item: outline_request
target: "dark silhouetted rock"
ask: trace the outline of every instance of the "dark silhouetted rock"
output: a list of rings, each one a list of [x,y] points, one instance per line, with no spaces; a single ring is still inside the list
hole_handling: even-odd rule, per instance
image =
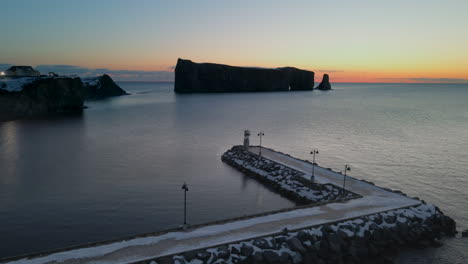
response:
[[[263,263],[264,259],[263,254],[261,252],[257,252],[253,254],[252,257],[253,263]]]
[[[195,63],[189,60],[178,59],[175,71],[175,92],[181,93],[204,92],[252,92],[302,90],[313,90],[314,82],[314,72],[299,69],[291,67],[278,68],[274,69],[247,67],[240,67],[209,63]]]
[[[174,262],[173,257],[166,256],[168,257],[164,257],[158,258],[157,263],[160,264],[173,264]]]
[[[255,239],[253,243],[253,244],[261,249],[266,249],[270,248],[269,244],[268,243],[265,239],[261,238],[257,239]]]
[[[290,256],[286,253],[284,252],[279,255],[274,251],[270,250],[266,250],[264,251],[263,252],[263,258],[265,262],[265,263],[274,264],[283,264],[290,263],[289,258]]]
[[[386,217],[385,220],[386,222],[390,224],[394,224],[396,221],[396,216],[392,215],[390,215]]]
[[[86,94],[86,99],[96,99],[115,96],[127,95],[128,93],[121,88],[113,81],[111,77],[106,74],[98,77],[82,78],[82,79]]]
[[[287,242],[291,250],[296,251],[301,253],[305,253],[306,251],[306,250],[303,246],[299,239],[293,237],[289,239],[288,238]]]
[[[217,254],[218,258],[226,259],[229,258],[231,252],[230,251],[228,247],[226,246],[222,246],[218,248]]]
[[[183,257],[189,262],[190,262],[195,259],[199,259],[203,261],[205,261],[209,259],[212,255],[211,253],[205,250],[191,250],[193,251],[188,251],[183,254]],[[223,251],[223,254],[226,253],[224,248],[220,250]]]
[[[80,78],[45,78],[35,77],[33,78],[23,77],[1,82],[0,83],[0,120],[9,120],[18,118],[29,117],[58,113],[80,113],[83,109],[85,94],[83,86]],[[15,85],[19,88],[13,89]]]
[[[331,90],[331,85],[329,81],[329,76],[328,74],[324,74],[323,77],[322,81],[316,88],[316,89],[321,90]]]
[[[249,256],[252,255],[253,251],[254,251],[253,247],[247,245],[243,245],[241,249],[241,254],[245,256]]]
[[[301,242],[303,242],[310,239],[311,237],[309,233],[303,230],[301,231],[299,231],[297,237]]]
[[[233,254],[238,255],[242,255],[242,254],[239,248],[235,247],[232,247],[231,252]]]
[[[275,243],[280,244],[284,242],[286,242],[287,237],[285,236],[278,236],[274,238]]]

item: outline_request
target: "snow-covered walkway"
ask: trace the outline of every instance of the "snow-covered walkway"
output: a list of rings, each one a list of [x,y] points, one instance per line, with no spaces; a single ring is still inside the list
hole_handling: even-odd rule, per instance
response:
[[[395,205],[402,204],[402,206],[396,206],[399,207],[405,206],[405,204],[411,205],[420,203],[420,201],[395,193],[384,190],[378,187],[349,176],[347,176],[345,188],[364,197],[358,200],[361,202],[364,200],[370,206],[381,204]],[[264,157],[305,173],[305,178],[310,179],[312,171],[312,165],[309,163],[274,151],[266,148],[262,148],[262,156]],[[315,166],[314,173],[316,182],[322,184],[331,183],[340,187],[343,186],[344,177],[342,174],[328,170],[319,166]],[[248,150],[257,154],[259,153],[259,147],[252,147]]]
[[[390,192],[351,177],[347,177],[346,188],[363,196],[363,198],[355,199],[342,203],[331,203],[320,206],[294,210],[270,215],[216,225],[213,225],[155,236],[139,238],[92,247],[72,250],[28,260],[24,259],[9,263],[22,263],[26,264],[54,262],[65,263],[124,263],[177,253],[200,248],[213,246],[219,244],[248,239],[280,232],[286,227],[290,230],[342,220],[349,218],[420,204],[421,202],[396,193]],[[312,169],[311,164],[262,147],[262,156],[303,172],[309,177]],[[318,183],[332,183],[340,187],[343,182],[343,175],[315,166],[315,178]],[[258,152],[258,147],[252,147],[249,151]]]

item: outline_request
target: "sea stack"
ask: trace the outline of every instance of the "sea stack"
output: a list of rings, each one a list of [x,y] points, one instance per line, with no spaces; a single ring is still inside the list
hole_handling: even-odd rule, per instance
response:
[[[324,73],[323,78],[321,82],[316,88],[316,89],[321,90],[331,90],[331,85],[329,81],[329,75]]]
[[[178,93],[220,92],[257,92],[280,91],[296,91],[313,90],[314,84],[314,72],[291,67],[273,68],[241,67],[210,63],[195,63],[190,60],[178,59],[175,71],[175,80],[174,91]]]

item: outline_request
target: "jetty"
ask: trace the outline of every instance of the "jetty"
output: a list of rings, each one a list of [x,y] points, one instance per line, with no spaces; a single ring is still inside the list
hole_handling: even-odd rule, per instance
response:
[[[312,163],[266,147],[244,145],[231,148],[221,157],[224,162],[267,184],[273,184],[275,190],[289,198],[301,202],[297,207],[282,210],[199,225],[180,228],[113,241],[104,242],[51,252],[6,259],[0,263],[19,263],[26,264],[49,263],[246,263],[314,263],[318,261],[350,261],[356,263],[369,258],[380,258],[390,251],[396,251],[409,245],[429,246],[437,243],[441,236],[455,234],[455,222],[440,211],[436,206],[427,204],[416,198],[409,197],[400,192],[379,187],[355,177],[346,176],[346,187],[342,188],[345,175],[314,164],[314,175],[312,175]],[[306,187],[315,195],[288,195],[291,190],[287,188],[296,188],[298,193],[303,193]]]

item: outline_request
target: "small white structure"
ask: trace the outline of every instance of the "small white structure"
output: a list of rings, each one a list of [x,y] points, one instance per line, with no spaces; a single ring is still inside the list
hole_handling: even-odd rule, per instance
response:
[[[29,66],[12,66],[1,74],[2,76],[7,77],[38,77],[40,76],[40,72],[33,69],[33,67]]]
[[[245,130],[244,133],[244,142],[243,144],[244,148],[248,150],[249,148],[249,140],[250,132],[249,130]]]

